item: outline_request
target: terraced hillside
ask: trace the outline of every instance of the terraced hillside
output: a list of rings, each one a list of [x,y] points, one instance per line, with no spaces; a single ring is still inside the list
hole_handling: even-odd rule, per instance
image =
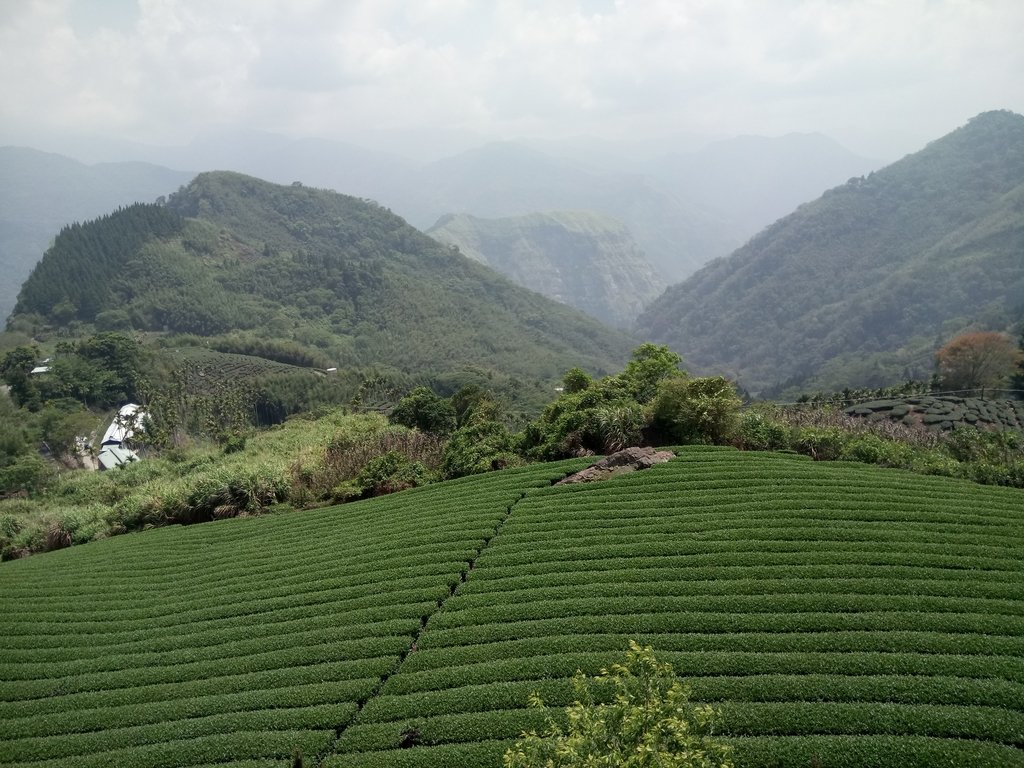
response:
[[[597,669],[621,657],[630,637],[651,644],[691,682],[695,697],[722,707],[721,729],[737,747],[737,765],[1021,766],[1024,762],[1024,501],[1022,492],[857,465],[818,463],[792,456],[687,447],[674,462],[599,484],[549,487],[580,460],[480,476],[336,509],[148,532],[0,565],[0,764],[33,766],[174,765],[286,766],[295,747],[327,766],[496,766],[509,741],[544,715],[524,707],[535,689],[556,709],[567,703],[572,672]]]

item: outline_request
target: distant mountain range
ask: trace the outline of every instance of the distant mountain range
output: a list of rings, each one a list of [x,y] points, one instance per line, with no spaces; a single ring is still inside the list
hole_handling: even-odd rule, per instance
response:
[[[645,305],[661,293],[663,285],[624,225],[608,216],[584,211],[540,213],[501,219],[485,219],[466,214],[450,215],[441,218],[427,233],[440,242],[455,246],[465,255],[488,265],[522,285],[575,308],[616,327],[629,327]]]
[[[232,172],[203,173],[161,205],[136,205],[62,231],[20,291],[15,315],[38,315],[58,326],[76,320],[99,326],[233,339],[234,349],[259,348],[275,338],[335,367],[369,369],[381,366],[417,375],[438,374],[473,367],[535,381],[556,379],[574,364],[602,374],[620,367],[636,341],[579,312],[512,283],[494,271],[434,241],[382,207],[353,197],[297,185],[281,186]]]
[[[588,210],[623,222],[664,285],[684,278],[714,257],[726,255],[767,224],[825,189],[879,164],[855,156],[821,136],[795,135],[774,139],[748,137],[709,145],[702,150],[677,151],[654,160],[614,156],[616,145],[591,143],[583,156],[566,145],[552,144],[544,152],[516,142],[491,143],[435,162],[421,163],[331,140],[295,139],[253,132],[203,135],[187,146],[165,147],[110,143],[92,148],[92,155],[133,161],[90,166],[50,154],[11,147],[0,150],[0,200],[5,203],[0,223],[0,245],[8,244],[5,266],[13,267],[5,296],[0,291],[0,315],[6,316],[17,286],[62,225],[100,215],[120,205],[168,194],[201,170],[232,170],[286,185],[294,181],[379,201],[422,230],[430,227],[449,212],[496,219],[562,210]]]
[[[907,377],[928,377],[934,350],[957,331],[974,324],[1003,330],[1024,317],[1024,116],[998,110],[981,114],[959,129],[883,169],[830,190],[769,227],[729,257],[712,262],[688,280],[667,290],[637,321],[640,334],[675,347],[695,369],[725,371],[754,392],[782,392],[786,387],[823,388],[885,384]]]

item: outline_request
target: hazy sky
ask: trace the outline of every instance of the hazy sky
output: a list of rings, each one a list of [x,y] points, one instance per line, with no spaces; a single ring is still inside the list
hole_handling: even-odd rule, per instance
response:
[[[184,143],[203,130],[239,126],[297,136],[316,136],[400,149],[411,155],[498,138],[563,138],[578,135],[642,140],[688,133],[712,137],[821,131],[861,154],[889,160],[915,150],[982,111],[1001,107],[1024,113],[1024,0],[465,0],[0,0],[0,142],[20,141],[52,131],[103,135],[151,143]]]

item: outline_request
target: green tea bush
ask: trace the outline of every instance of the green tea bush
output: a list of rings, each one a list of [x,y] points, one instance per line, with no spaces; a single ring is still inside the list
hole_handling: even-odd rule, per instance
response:
[[[565,709],[566,726],[549,718],[544,732],[528,731],[504,754],[503,765],[507,768],[585,768],[602,764],[627,768],[732,768],[731,747],[714,737],[715,710],[707,705],[690,705],[690,691],[674,675],[671,665],[657,661],[652,649],[632,641],[624,663],[613,665],[592,679],[580,672],[572,679],[576,701]],[[534,693],[528,702],[532,708],[545,708],[543,700]]]

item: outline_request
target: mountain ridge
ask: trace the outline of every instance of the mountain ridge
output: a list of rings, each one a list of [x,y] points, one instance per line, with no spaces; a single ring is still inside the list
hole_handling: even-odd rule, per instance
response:
[[[581,310],[600,320],[616,327],[628,327],[647,303],[658,295],[661,287],[654,270],[624,224],[610,217],[587,211],[553,211],[498,219],[487,219],[466,214],[447,214],[426,232],[441,242],[458,248],[463,254],[488,265],[524,286]]]
[[[927,377],[930,371],[921,369],[920,349],[934,348],[956,330],[996,314],[988,322],[1011,324],[1024,301],[1024,272],[1017,256],[1024,247],[1024,217],[1020,216],[1024,179],[1024,117],[1004,111],[982,113],[964,126],[883,169],[834,188],[770,226],[728,257],[712,262],[689,279],[668,289],[638,320],[637,330],[676,348],[698,368],[724,370],[757,392],[791,378],[823,387],[877,385],[879,377],[897,378],[904,373]],[[919,347],[916,364],[909,348]],[[815,378],[828,365],[828,377]]]
[[[137,330],[210,335],[233,333],[276,338],[313,347],[341,367],[389,366],[400,371],[422,373],[476,366],[533,379],[554,379],[573,363],[604,373],[625,360],[635,341],[576,311],[524,289],[495,272],[439,244],[378,204],[300,185],[282,186],[232,172],[207,172],[168,198],[166,206],[138,206],[120,211],[94,223],[66,228],[23,286],[17,307],[21,314],[38,313],[52,322],[69,313],[82,322],[111,321],[110,313]]]

